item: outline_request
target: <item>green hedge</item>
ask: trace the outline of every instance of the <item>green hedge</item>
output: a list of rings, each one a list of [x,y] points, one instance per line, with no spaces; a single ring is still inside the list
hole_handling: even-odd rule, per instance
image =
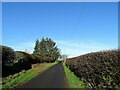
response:
[[[120,50],[111,50],[109,51],[103,51],[99,52],[91,53],[77,57],[73,58],[67,59],[66,64],[67,67],[69,67],[69,69],[75,73],[78,77],[83,78],[81,79],[85,81],[84,82],[88,84],[89,87],[94,88],[115,88],[120,87]]]

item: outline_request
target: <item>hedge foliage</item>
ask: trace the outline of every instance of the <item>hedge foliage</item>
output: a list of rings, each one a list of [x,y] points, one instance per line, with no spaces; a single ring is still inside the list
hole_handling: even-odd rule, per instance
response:
[[[110,50],[108,51],[103,51],[99,52],[91,53],[77,57],[73,58],[67,59],[66,64],[66,66],[70,68],[71,72],[72,71],[86,83],[87,83],[87,85],[91,88],[116,88],[120,87],[120,50]]]
[[[32,54],[28,54],[24,52],[20,51],[13,51],[15,50],[10,47],[5,46],[1,46],[2,48],[1,47],[2,53],[2,76],[5,77],[9,75],[11,75],[19,72],[23,70],[26,70],[31,69],[32,65],[32,64],[41,63],[42,61],[41,57],[37,55]]]
[[[5,46],[1,46],[2,48],[1,47],[2,53],[2,63],[6,64],[10,62],[14,62],[13,61],[15,58],[15,54],[14,50],[10,47]]]

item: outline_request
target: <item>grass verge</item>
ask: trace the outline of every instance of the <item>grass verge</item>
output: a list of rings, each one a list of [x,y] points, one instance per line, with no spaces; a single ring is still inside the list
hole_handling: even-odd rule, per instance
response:
[[[67,78],[68,83],[70,88],[86,88],[86,87],[85,83],[81,80],[80,79],[79,77],[75,76],[73,72],[64,65],[66,64],[63,64],[65,73]]]
[[[39,74],[46,70],[52,66],[58,63],[56,62],[54,63],[48,63],[40,64],[36,64],[32,66],[32,69],[26,71],[24,70],[20,72],[13,75],[11,75],[5,78],[3,78],[2,87],[2,89],[7,90],[5,89],[10,89],[22,84],[28,81]]]

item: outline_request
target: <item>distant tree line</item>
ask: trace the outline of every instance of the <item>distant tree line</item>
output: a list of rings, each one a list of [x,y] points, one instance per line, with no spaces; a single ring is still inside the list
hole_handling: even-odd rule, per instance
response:
[[[48,38],[42,38],[42,39],[40,42],[37,38],[35,45],[34,52],[31,54],[26,53],[21,51],[13,51],[15,50],[10,47],[6,46],[4,46],[0,45],[0,47],[2,51],[2,75],[3,77],[17,73],[21,71],[22,70],[26,70],[31,69],[32,65],[32,64],[41,63],[48,62],[46,63],[51,63],[55,61],[59,58],[60,54],[60,52],[56,45],[56,43],[52,40]]]

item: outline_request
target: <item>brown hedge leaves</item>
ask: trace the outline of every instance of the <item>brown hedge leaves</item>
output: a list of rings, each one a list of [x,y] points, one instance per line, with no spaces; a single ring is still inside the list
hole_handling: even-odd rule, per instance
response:
[[[108,51],[103,51],[99,52],[91,53],[77,57],[73,58],[67,59],[66,64],[70,69],[72,71],[85,82],[86,82],[89,87],[94,88],[116,88],[120,87],[120,50],[110,50]]]

